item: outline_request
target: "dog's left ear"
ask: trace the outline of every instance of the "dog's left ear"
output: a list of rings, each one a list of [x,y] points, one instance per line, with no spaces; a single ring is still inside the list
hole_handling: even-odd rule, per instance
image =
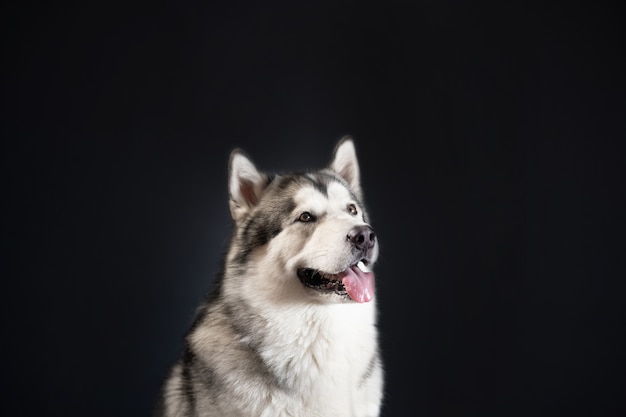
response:
[[[234,220],[238,221],[244,217],[247,213],[257,205],[263,192],[268,182],[268,177],[259,171],[248,156],[241,149],[234,149],[230,155],[229,168],[229,202],[231,214]]]
[[[338,143],[335,148],[329,168],[338,173],[341,177],[345,179],[357,196],[358,198],[362,198],[362,194],[360,182],[360,172],[354,144],[352,137],[348,136],[344,136]]]

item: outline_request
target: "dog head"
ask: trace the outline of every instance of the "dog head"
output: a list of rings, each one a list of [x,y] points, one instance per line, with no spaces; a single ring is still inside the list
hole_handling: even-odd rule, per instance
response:
[[[230,211],[236,225],[232,248],[228,256],[228,267],[238,275],[248,277],[242,284],[255,294],[263,294],[282,300],[306,297],[326,302],[346,301],[369,302],[374,298],[374,276],[371,269],[378,256],[379,246],[377,237],[369,222],[363,202],[359,167],[354,144],[351,138],[345,136],[336,146],[330,162],[326,168],[316,171],[275,175],[269,175],[259,171],[249,157],[238,148],[232,152],[229,165],[229,181]]]

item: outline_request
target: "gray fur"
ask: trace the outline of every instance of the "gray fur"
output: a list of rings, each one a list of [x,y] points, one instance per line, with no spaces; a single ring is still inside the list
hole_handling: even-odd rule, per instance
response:
[[[377,417],[382,399],[383,375],[375,325],[376,310],[374,302],[359,303],[335,294],[318,294],[300,282],[291,263],[301,256],[299,267],[307,267],[307,260],[327,265],[344,264],[355,264],[355,248],[346,248],[346,229],[368,223],[362,197],[358,165],[351,139],[345,137],[338,144],[328,167],[318,171],[272,175],[261,173],[241,150],[233,151],[229,164],[230,205],[235,227],[219,280],[199,312],[185,339],[184,354],[173,367],[164,385],[158,415],[164,417],[296,416],[301,417]],[[330,250],[323,244],[309,256],[306,246],[316,239],[323,239],[341,250]],[[311,211],[316,221],[299,222],[301,206]],[[357,206],[357,214],[345,214],[344,201]],[[374,264],[377,256],[377,246],[363,255]],[[318,257],[326,253],[334,259],[328,262]],[[336,237],[325,235],[339,231]]]

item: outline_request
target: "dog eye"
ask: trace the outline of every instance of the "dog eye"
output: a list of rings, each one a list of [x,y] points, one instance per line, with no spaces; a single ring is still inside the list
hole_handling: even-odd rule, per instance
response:
[[[355,205],[353,204],[349,204],[347,209],[350,214],[355,215],[357,214],[357,209]]]
[[[310,213],[308,212],[304,212],[299,216],[298,221],[303,222],[310,222],[315,220],[314,216]]]

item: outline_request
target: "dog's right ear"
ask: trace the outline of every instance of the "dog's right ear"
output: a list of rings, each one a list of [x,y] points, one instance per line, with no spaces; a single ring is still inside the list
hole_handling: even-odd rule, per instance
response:
[[[257,169],[248,156],[241,149],[236,149],[231,152],[229,163],[229,202],[231,214],[234,220],[238,221],[246,215],[246,213],[258,204],[260,197],[268,182],[268,177]]]

